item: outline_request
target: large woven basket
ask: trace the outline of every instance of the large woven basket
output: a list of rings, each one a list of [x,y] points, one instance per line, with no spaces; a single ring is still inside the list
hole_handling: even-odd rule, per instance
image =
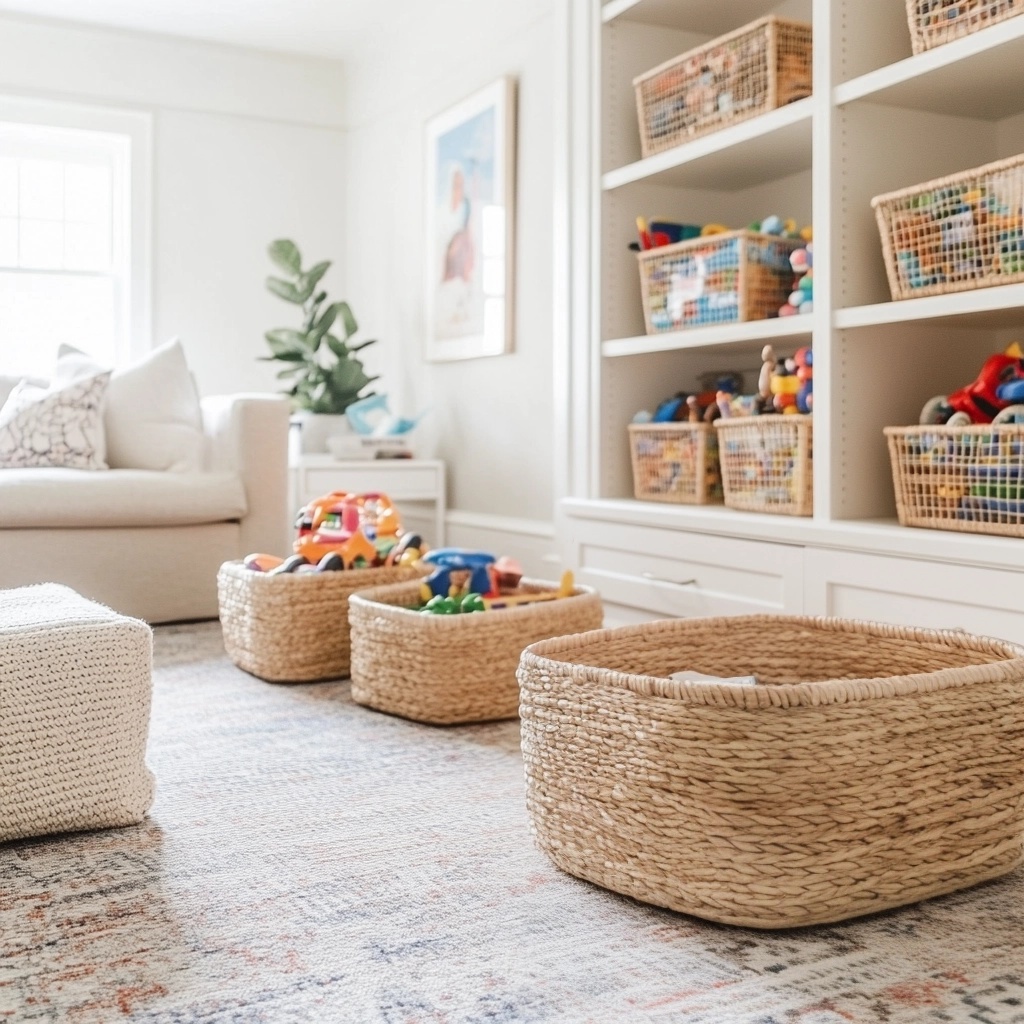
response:
[[[219,609],[225,647],[230,658],[239,667],[267,681],[282,682],[319,681],[349,675],[350,647],[347,598],[356,590],[424,576],[425,570],[412,567],[387,567],[322,573],[269,575],[247,569],[240,561],[224,562],[218,574]]]
[[[522,734],[529,812],[536,841],[560,869],[644,901],[709,919],[749,927],[791,927],[834,921],[914,902],[1005,874],[1024,861],[1024,647],[975,636],[831,619],[755,616],[664,621],[536,643],[524,652],[520,667]],[[756,673],[758,685],[676,681],[668,676],[687,669],[722,677]]]
[[[377,588],[352,595],[349,602],[352,639],[352,696],[357,703],[434,725],[516,718],[520,695],[515,673],[523,649],[537,640],[594,629],[602,625],[603,609],[597,592],[578,585],[571,597],[479,613],[448,615],[426,615],[411,609],[420,603],[419,584],[404,584]],[[527,593],[558,589],[551,583],[524,579],[519,588]]]

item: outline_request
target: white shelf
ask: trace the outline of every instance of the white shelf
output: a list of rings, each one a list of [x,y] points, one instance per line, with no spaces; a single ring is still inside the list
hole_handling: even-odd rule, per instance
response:
[[[761,344],[777,340],[788,340],[798,343],[810,342],[812,328],[812,314],[720,325],[659,334],[607,340],[601,344],[602,356],[615,357],[689,349]]]
[[[772,12],[778,5],[778,1],[764,0],[610,0],[601,7],[601,19],[606,24],[618,19],[671,28],[680,29],[713,37],[724,34]]]
[[[606,172],[601,178],[602,190],[609,191],[638,182],[668,186],[707,187],[711,181],[717,190],[732,191],[786,176],[811,167],[811,150],[813,98],[807,98],[647,158]]]
[[[1024,17],[1016,17],[968,36],[871,72],[835,87],[832,99],[840,106],[859,100],[932,112],[995,120],[1020,112],[1024,87]]]
[[[896,520],[824,521],[806,517],[779,516],[746,512],[719,506],[689,506],[637,501],[632,499],[567,499],[562,503],[569,516],[617,524],[644,526],[807,546],[1017,570],[1024,570],[1024,543],[1018,538],[901,527]]]
[[[1024,327],[1024,284],[1014,284],[943,295],[896,301],[839,309],[834,315],[834,326],[839,329],[846,329],[918,321],[924,321],[969,327]]]

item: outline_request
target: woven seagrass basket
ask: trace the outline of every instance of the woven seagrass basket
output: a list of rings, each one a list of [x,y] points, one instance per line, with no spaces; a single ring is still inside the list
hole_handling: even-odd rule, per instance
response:
[[[519,692],[516,671],[523,648],[539,640],[599,628],[604,617],[600,597],[591,588],[576,586],[571,597],[479,613],[448,615],[426,615],[411,609],[420,603],[419,584],[403,584],[376,588],[353,595],[349,600],[352,641],[352,697],[359,704],[435,725],[515,718],[519,710]],[[556,590],[557,584],[523,579],[519,589],[526,593]]]
[[[697,504],[721,503],[723,493],[716,432],[710,423],[669,422],[664,423],[630,424],[628,428],[630,443],[635,497],[640,500]]]
[[[562,870],[638,899],[715,921],[758,928],[783,928],[835,921],[921,900],[1003,875],[1024,861],[1024,646],[969,635],[833,619],[752,616],[656,622],[541,642],[524,651],[519,672],[528,811],[537,843]],[[677,681],[667,677],[685,669],[722,677],[756,674],[757,685]]]
[[[386,567],[322,573],[269,575],[247,569],[241,562],[232,561],[222,564],[217,579],[221,623],[226,651],[235,665],[269,682],[306,682],[346,677],[349,673],[350,647],[348,612],[348,598],[355,590],[422,577],[426,570],[410,567]]]

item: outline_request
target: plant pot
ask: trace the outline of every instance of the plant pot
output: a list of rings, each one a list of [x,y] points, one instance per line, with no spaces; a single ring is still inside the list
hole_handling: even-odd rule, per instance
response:
[[[297,448],[300,454],[324,453],[328,451],[328,438],[343,436],[355,436],[350,423],[344,414],[318,414],[307,412],[296,412],[291,419],[291,428],[297,436]]]

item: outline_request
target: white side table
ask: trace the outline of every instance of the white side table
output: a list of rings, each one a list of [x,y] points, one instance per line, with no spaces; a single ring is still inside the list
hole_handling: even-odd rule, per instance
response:
[[[337,490],[355,493],[382,492],[395,501],[401,511],[401,502],[430,502],[433,508],[434,536],[424,538],[434,547],[444,546],[446,506],[446,481],[445,462],[438,460],[404,459],[340,460],[329,454],[316,453],[293,456],[290,463],[291,509],[293,513],[311,500]]]

